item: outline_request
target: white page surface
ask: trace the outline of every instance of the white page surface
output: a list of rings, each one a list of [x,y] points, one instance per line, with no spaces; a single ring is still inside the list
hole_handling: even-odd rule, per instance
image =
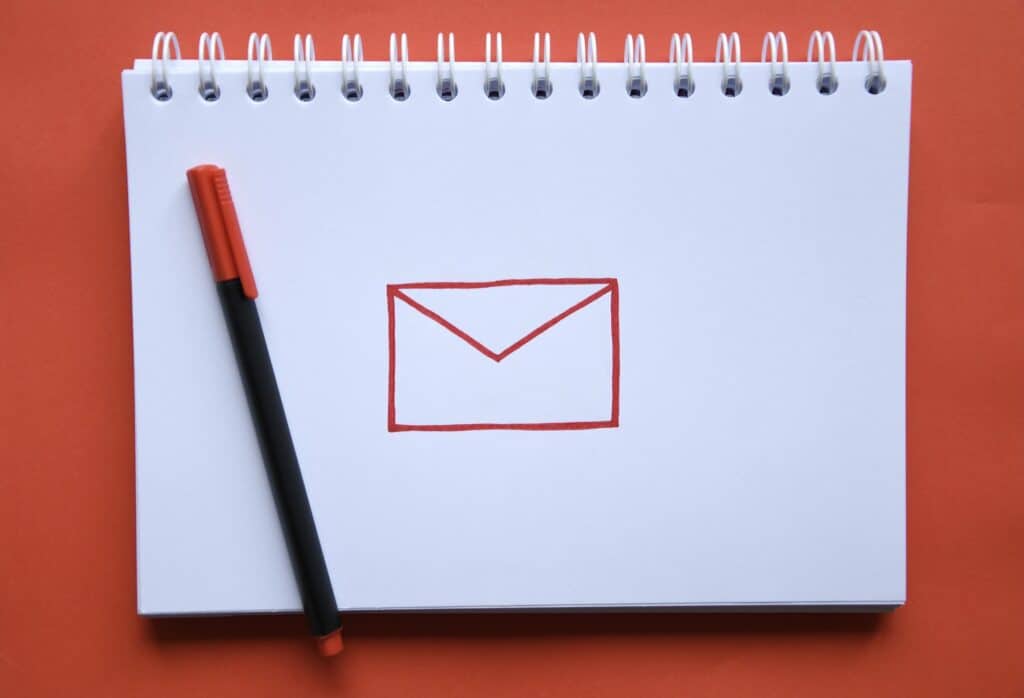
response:
[[[226,167],[260,294],[257,302],[339,605],[344,610],[412,608],[745,605],[895,605],[905,598],[905,248],[911,66],[887,61],[887,90],[868,95],[862,64],[838,64],[840,90],[827,97],[815,92],[816,65],[791,64],[792,90],[783,98],[769,94],[767,66],[743,65],[743,93],[733,100],[720,94],[720,66],[697,65],[692,98],[674,95],[671,65],[649,64],[647,96],[629,99],[622,64],[600,64],[601,94],[593,101],[578,96],[576,65],[552,65],[554,94],[543,102],[530,95],[531,66],[505,64],[506,97],[486,99],[481,64],[456,64],[459,96],[446,104],[434,94],[435,64],[410,64],[411,99],[400,103],[388,97],[386,64],[363,67],[364,99],[350,104],[340,94],[339,64],[316,64],[317,98],[302,104],[292,94],[291,62],[270,65],[268,101],[254,104],[246,95],[244,62],[218,70],[222,99],[208,104],[197,95],[194,61],[171,68],[172,100],[151,98],[149,63],[123,74],[130,214],[134,341],[139,611],[149,614],[298,610],[299,601],[185,177],[188,167],[208,162]],[[389,291],[394,286],[534,279],[614,279],[616,291],[592,301],[498,361]],[[497,354],[601,287],[513,286],[479,289],[406,289],[406,294]],[[489,425],[459,430],[396,430],[389,417],[391,373],[397,424]]]

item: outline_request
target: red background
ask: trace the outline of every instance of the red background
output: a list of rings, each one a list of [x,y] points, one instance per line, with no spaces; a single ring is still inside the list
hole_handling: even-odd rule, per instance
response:
[[[176,0],[153,3],[6,0],[0,12],[0,64],[5,68],[0,123],[0,564],[0,695],[25,695],[440,695],[950,695],[1023,696],[1024,684],[1024,216],[1022,165],[1024,7],[1019,1],[929,2],[788,0],[686,3],[651,0],[604,2],[522,0],[503,4],[461,0],[446,5],[397,0],[376,7],[363,0],[253,3]],[[752,59],[766,30],[786,30],[798,57],[812,28],[833,29],[844,58],[862,26],[881,30],[889,57],[915,60],[910,195],[908,361],[909,603],[886,616],[701,615],[355,616],[346,619],[347,651],[335,662],[317,658],[299,616],[149,621],[135,616],[132,387],[128,237],[119,70],[148,55],[155,30],[175,30],[190,58],[201,30],[221,31],[230,57],[242,57],[248,31],[269,31],[285,57],[294,31],[313,31],[321,58],[338,59],[340,34],[362,32],[370,59],[384,59],[388,32],[409,31],[413,59],[432,59],[436,31],[457,32],[459,58],[481,60],[484,31],[503,31],[507,60],[527,58],[534,30],[552,31],[555,59],[573,60],[576,31],[597,31],[603,56],[618,57],[625,32],[644,32],[652,60],[664,60],[671,31],[693,33],[699,60],[711,60],[717,31],[740,31]]]

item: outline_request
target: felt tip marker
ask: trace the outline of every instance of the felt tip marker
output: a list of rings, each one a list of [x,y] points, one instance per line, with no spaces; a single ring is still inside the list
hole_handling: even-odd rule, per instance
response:
[[[187,178],[251,413],[305,613],[321,654],[329,657],[342,651],[341,627],[335,598],[330,579],[256,306],[257,289],[224,169],[207,163],[187,170]]]

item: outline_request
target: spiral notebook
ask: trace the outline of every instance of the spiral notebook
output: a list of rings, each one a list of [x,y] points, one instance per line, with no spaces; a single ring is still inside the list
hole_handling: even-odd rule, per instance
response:
[[[298,611],[299,599],[186,182],[186,169],[210,161],[227,169],[260,295],[257,301],[340,610],[414,609],[895,607],[905,600],[905,279],[911,63],[884,57],[879,35],[864,31],[850,61],[837,61],[831,34],[814,33],[809,55],[791,59],[784,34],[766,37],[760,61],[743,57],[738,35],[720,36],[715,63],[694,62],[692,37],[627,37],[623,62],[598,62],[596,36],[580,36],[577,62],[551,62],[549,38],[537,35],[532,55],[503,55],[499,36],[473,38],[483,62],[455,61],[453,40],[438,38],[438,61],[409,61],[405,36],[373,48],[388,61],[365,61],[359,37],[331,40],[335,60],[318,60],[311,40],[295,40],[294,60],[273,60],[269,38],[252,36],[246,59],[204,34],[195,58],[181,58],[175,36],[158,34],[152,55],[122,73],[130,221],[136,424],[138,608],[143,615]]]

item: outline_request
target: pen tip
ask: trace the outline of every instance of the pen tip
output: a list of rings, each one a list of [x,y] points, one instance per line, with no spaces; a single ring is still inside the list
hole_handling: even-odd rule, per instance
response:
[[[325,657],[340,654],[343,648],[343,644],[341,630],[339,629],[324,636],[318,638],[318,646],[320,654]]]

